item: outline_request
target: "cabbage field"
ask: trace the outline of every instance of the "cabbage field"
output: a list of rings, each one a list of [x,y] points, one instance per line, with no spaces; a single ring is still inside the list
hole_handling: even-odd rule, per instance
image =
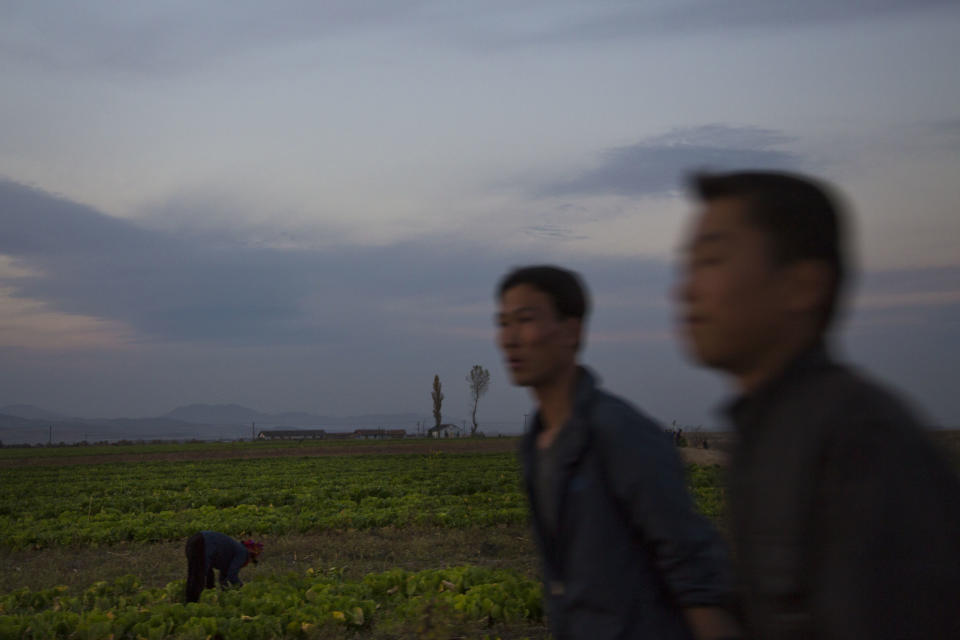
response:
[[[18,553],[70,555],[75,550],[103,549],[103,562],[122,562],[123,545],[161,549],[177,567],[185,563],[179,543],[199,530],[216,530],[237,537],[266,537],[272,540],[328,533],[343,541],[366,531],[388,531],[396,541],[426,531],[471,531],[477,546],[484,546],[483,531],[525,531],[527,512],[514,453],[432,453],[368,455],[358,446],[357,455],[235,459],[212,456],[206,460],[50,464],[0,468],[0,545],[11,559]],[[406,567],[356,574],[338,567],[316,566],[303,570],[245,570],[243,588],[225,591],[207,590],[198,603],[183,604],[183,579],[157,585],[149,575],[133,575],[71,587],[56,583],[0,591],[0,638],[227,638],[546,637],[538,578],[531,569],[472,565],[445,566],[420,557],[402,562]],[[691,489],[700,511],[715,519],[723,508],[718,467],[688,467]],[[269,567],[271,558],[268,550],[260,567]]]
[[[129,638],[178,638],[203,640],[217,637],[241,639],[347,637],[376,628],[378,634],[430,636],[431,626],[442,633],[444,627],[490,625],[541,621],[543,615],[538,582],[508,571],[471,567],[410,572],[399,569],[365,576],[356,582],[310,570],[303,575],[256,580],[240,588],[222,591],[206,590],[198,603],[183,604],[183,583],[170,583],[164,588],[145,588],[132,576],[109,583],[97,582],[78,595],[69,595],[63,586],[37,591],[22,589],[0,596],[0,638],[23,639],[72,638],[90,640]],[[444,610],[442,621],[430,614],[432,609]]]

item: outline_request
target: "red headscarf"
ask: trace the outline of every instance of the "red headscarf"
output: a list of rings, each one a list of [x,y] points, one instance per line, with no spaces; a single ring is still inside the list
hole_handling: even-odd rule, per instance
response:
[[[256,563],[256,559],[263,549],[263,544],[250,539],[242,541],[243,546],[249,551],[248,562],[252,559]]]

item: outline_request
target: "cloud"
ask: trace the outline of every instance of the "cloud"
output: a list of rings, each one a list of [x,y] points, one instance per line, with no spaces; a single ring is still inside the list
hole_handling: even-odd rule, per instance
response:
[[[511,265],[525,263],[538,256],[506,248],[493,249],[461,240],[431,237],[384,246],[340,244],[313,249],[255,246],[241,240],[234,230],[226,230],[217,242],[210,227],[195,237],[182,227],[175,231],[152,229],[113,217],[47,192],[8,181],[0,181],[0,255],[7,256],[0,278],[12,298],[43,303],[44,310],[102,319],[127,327],[144,342],[171,341],[242,345],[338,344],[354,340],[369,344],[391,341],[404,332],[421,333],[424,327],[485,329],[491,325],[489,311],[465,322],[463,310],[479,300],[492,304],[493,285]],[[584,263],[609,273],[642,269],[643,262],[597,260]],[[539,230],[559,240],[570,237],[565,229],[545,228]],[[203,210],[191,212],[205,220]],[[548,242],[544,254],[554,251]]]
[[[662,196],[676,193],[681,187],[682,176],[696,170],[727,170],[748,168],[787,169],[796,167],[802,163],[797,155],[779,148],[793,140],[781,132],[760,128],[712,124],[674,130],[667,134],[649,138],[632,145],[610,149],[603,153],[598,165],[568,180],[557,182],[542,189],[539,195],[548,196],[589,195]]]
[[[338,288],[337,272],[357,267],[358,256],[300,251],[282,251],[221,244],[205,244],[187,236],[147,230],[128,221],[112,218],[90,208],[6,181],[0,184],[1,220],[6,231],[0,239],[0,250],[42,275],[19,278],[12,283],[21,297],[49,302],[63,312],[114,318],[136,328],[142,335],[178,340],[244,341],[249,340],[302,340],[323,326],[303,317],[302,306],[312,295]]]
[[[82,5],[64,0],[40,3],[24,2],[7,3],[0,32],[0,52],[7,60],[18,60],[42,67],[69,71],[88,70],[152,75],[190,72],[217,60],[236,60],[252,50],[295,47],[356,34],[404,34],[414,43],[433,38],[455,47],[476,46],[495,52],[505,46],[582,43],[641,37],[659,38],[691,32],[754,28],[794,29],[800,27],[834,24],[858,24],[865,20],[890,17],[932,9],[956,8],[952,0],[862,0],[851,2],[816,0],[800,3],[780,3],[757,0],[704,0],[651,3],[596,2],[586,8],[582,3],[545,1],[460,3],[453,9],[423,0],[397,0],[361,3],[337,0],[319,3],[302,0],[273,4],[219,0],[204,3],[172,2],[150,4],[91,1]]]
[[[900,293],[893,293],[870,295],[866,295],[858,300],[858,307],[864,309],[892,309],[908,307],[938,307],[952,305],[960,305],[960,289],[943,291],[919,291]]]
[[[930,123],[925,127],[928,133],[933,134],[938,141],[953,148],[960,144],[960,118],[951,118]]]
[[[953,118],[941,122],[940,124],[944,130],[947,130],[953,133],[960,134],[960,118]]]
[[[860,25],[865,21],[899,18],[932,10],[954,11],[957,5],[950,0],[862,0],[842,2],[820,0],[798,3],[768,2],[761,0],[679,0],[671,2],[623,3],[617,2],[593,3],[585,10],[582,4],[554,2],[513,3],[500,13],[479,21],[479,34],[476,29],[465,40],[477,42],[492,49],[507,46],[586,44],[640,38],[659,39],[678,35],[752,29],[781,30],[834,25]]]
[[[128,329],[121,324],[89,316],[62,313],[52,310],[44,303],[15,297],[11,288],[0,287],[0,348],[7,347],[60,351],[121,348],[133,342],[135,338]]]
[[[960,266],[876,271],[865,273],[854,295],[850,320],[852,326],[863,329],[879,326],[899,327],[901,331],[915,331],[918,326],[956,327],[960,314]]]
[[[429,408],[429,384],[436,373],[448,384],[452,413],[467,405],[463,377],[476,362],[490,368],[497,382],[486,402],[487,416],[506,420],[525,411],[530,400],[506,381],[493,341],[494,287],[511,266],[545,262],[559,263],[582,272],[596,303],[589,325],[585,362],[596,367],[613,388],[660,418],[710,423],[709,408],[723,390],[718,377],[691,371],[671,337],[670,287],[674,278],[670,260],[575,255],[565,240],[547,241],[539,248],[475,244],[462,239],[429,237],[376,248],[344,244],[310,250],[251,246],[232,232],[216,242],[212,226],[196,237],[185,228],[173,233],[119,220],[65,198],[8,181],[0,184],[0,308],[0,382],[10,402],[27,402],[83,415],[154,414],[187,402],[236,402],[270,410],[301,409],[336,415]],[[868,273],[861,288],[865,302],[848,325],[857,357],[885,376],[924,367],[938,375],[956,360],[957,268]],[[903,379],[940,416],[956,416],[956,400],[927,393],[928,377]],[[897,358],[882,355],[895,342]],[[921,358],[943,364],[923,365]]]
[[[8,59],[19,59],[43,67],[66,70],[86,69],[141,74],[163,74],[189,71],[217,59],[237,56],[254,49],[291,46],[335,36],[346,31],[366,30],[413,20],[423,0],[359,3],[341,0],[318,3],[296,0],[276,5],[264,5],[253,2],[230,2],[222,0],[202,3],[178,2],[143,5],[90,1],[81,8],[70,1],[37,3],[23,2],[5,8],[4,26],[0,27],[0,52]]]
[[[795,28],[805,26],[858,22],[933,9],[955,7],[951,0],[861,0],[842,2],[827,0],[812,0],[801,3],[772,3],[761,0],[704,0],[696,2],[677,3],[658,13],[664,27],[710,28],[764,27],[773,28]]]
[[[586,239],[587,236],[582,235],[575,232],[570,228],[554,224],[542,224],[531,226],[524,229],[525,233],[534,237],[560,241],[571,240],[579,240]]]
[[[72,415],[150,415],[187,402],[236,402],[269,410],[298,409],[341,415],[426,407],[430,382],[436,373],[451,386],[448,395],[452,416],[466,406],[466,388],[459,382],[474,363],[495,370],[496,386],[487,399],[487,417],[520,415],[529,405],[528,395],[506,381],[493,340],[494,288],[512,266],[552,261],[579,270],[600,299],[615,299],[620,303],[596,309],[597,353],[612,340],[624,340],[627,330],[662,332],[669,322],[668,310],[644,306],[652,299],[662,299],[669,268],[662,262],[637,258],[574,256],[564,250],[568,243],[544,241],[535,247],[476,243],[460,238],[430,237],[379,247],[339,244],[311,250],[252,246],[231,229],[218,241],[207,222],[196,236],[180,225],[176,231],[147,228],[34,188],[7,181],[0,188],[0,286],[8,293],[0,302],[0,331],[9,328],[0,343],[0,384],[7,398],[65,410]],[[27,324],[42,318],[46,330],[29,332]],[[40,348],[44,337],[58,337],[52,348]],[[616,355],[627,362],[623,343]]]

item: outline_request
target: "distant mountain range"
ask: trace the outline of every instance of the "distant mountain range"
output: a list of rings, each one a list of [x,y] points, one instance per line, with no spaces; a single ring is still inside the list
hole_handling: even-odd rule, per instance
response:
[[[39,408],[32,405],[22,404],[14,404],[0,408],[0,413],[11,416],[14,416],[31,420],[63,420],[68,418],[62,415]]]
[[[0,408],[0,442],[7,444],[95,441],[174,439],[198,439],[205,440],[250,438],[253,431],[271,427],[312,428],[324,428],[331,431],[347,431],[367,427],[402,428],[410,432],[416,432],[418,421],[426,425],[433,422],[426,416],[412,413],[388,414],[372,414],[342,417],[321,416],[300,412],[264,413],[235,404],[221,405],[197,404],[179,407],[161,416],[148,418],[90,419],[69,417],[31,405],[11,404]]]

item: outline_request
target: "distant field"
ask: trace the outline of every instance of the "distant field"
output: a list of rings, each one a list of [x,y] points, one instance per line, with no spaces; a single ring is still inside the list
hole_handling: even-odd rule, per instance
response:
[[[36,458],[41,457],[71,457],[177,453],[214,452],[223,457],[234,455],[245,457],[252,453],[286,450],[317,452],[328,450],[348,450],[352,453],[366,452],[367,450],[385,447],[396,448],[400,451],[410,448],[490,448],[490,443],[502,443],[491,447],[508,447],[507,442],[516,442],[518,438],[437,439],[420,438],[405,438],[401,439],[380,439],[358,440],[354,439],[302,440],[267,440],[224,442],[163,442],[114,444],[13,447],[0,447],[0,459]]]
[[[692,431],[683,433],[690,442],[692,448],[694,444],[698,444],[705,439],[711,451],[719,451],[727,453],[733,450],[736,440],[736,432],[700,432]],[[955,458],[960,466],[960,430],[952,429],[927,430],[928,435],[935,444],[943,448],[947,453]]]
[[[470,439],[334,440],[324,441],[236,442],[221,443],[213,442],[104,445],[90,446],[18,447],[0,448],[0,469],[28,466],[53,466],[126,462],[178,461],[220,459],[247,459],[281,457],[303,457],[433,453],[437,452],[458,453],[489,453],[516,452],[519,442],[518,437],[499,437],[495,438]],[[726,464],[726,453],[719,448],[712,450],[682,448],[680,453],[685,462],[700,465]]]

